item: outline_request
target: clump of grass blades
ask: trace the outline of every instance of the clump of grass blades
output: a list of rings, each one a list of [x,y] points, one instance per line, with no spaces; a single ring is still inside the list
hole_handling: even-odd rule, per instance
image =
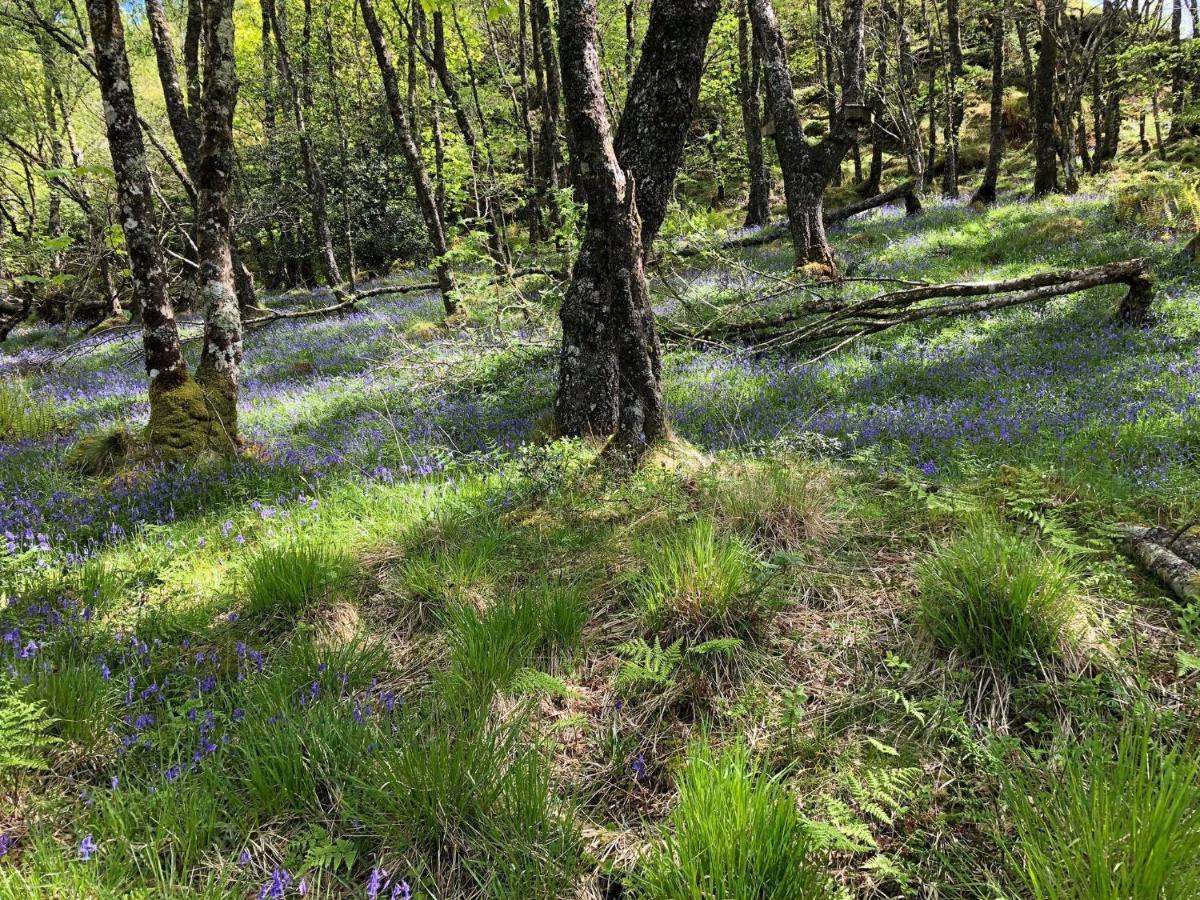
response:
[[[403,730],[399,739],[376,750],[369,777],[352,779],[347,785],[346,811],[370,830],[386,837],[389,846],[418,868],[421,861],[437,870],[436,878],[478,888],[448,893],[517,898],[560,897],[580,866],[580,842],[573,808],[560,799],[546,759],[522,739],[523,721],[519,716],[502,723],[491,721],[487,704],[463,711],[427,710]]]
[[[499,598],[484,612],[465,600],[453,604],[447,609],[448,638],[451,654],[451,671],[461,684],[486,692],[507,685],[518,670],[535,662],[542,664],[549,663],[556,652],[575,648],[589,613],[581,592],[574,587],[548,582],[539,583]]]
[[[1061,553],[1046,553],[1025,538],[1005,531],[987,520],[978,520],[959,536],[935,551],[920,569],[920,617],[938,644],[947,650],[1002,674],[1016,675],[1060,654],[1076,609],[1074,578],[1067,559]]]
[[[244,592],[247,611],[254,616],[295,615],[313,603],[333,584],[349,575],[350,563],[343,554],[335,550],[293,537],[280,544],[262,548],[246,562]]]
[[[51,402],[38,400],[31,395],[28,390],[18,383],[0,384],[0,439],[7,441],[15,441],[42,438],[59,427],[60,420],[56,410]]]
[[[1110,744],[1096,737],[1067,751],[1061,770],[1048,779],[1035,769],[1020,772],[1007,783],[1003,794],[1019,841],[1010,861],[1014,877],[1034,900],[1128,900],[1132,898],[1175,900],[1200,896],[1200,759],[1194,747],[1165,748],[1155,740],[1148,722],[1136,721],[1123,727],[1114,752]]]
[[[828,878],[812,858],[807,832],[793,800],[779,782],[763,774],[751,763],[747,749],[740,746],[716,754],[706,746],[692,750],[679,778],[680,799],[653,848],[631,878],[635,896],[660,900],[707,898],[714,900],[768,900],[788,898],[815,898],[831,896]]]
[[[809,469],[800,469],[775,463],[743,464],[720,473],[711,486],[714,511],[719,520],[748,535],[757,543],[771,550],[794,550],[807,541],[822,538],[830,529],[828,510],[831,501],[828,480]]]
[[[634,548],[642,566],[629,580],[647,626],[656,630],[665,628],[672,633],[691,631],[696,635],[712,631],[722,632],[746,630],[761,611],[761,595],[754,584],[756,560],[740,537],[721,534],[710,518],[701,518],[691,525],[663,537],[641,542]]]

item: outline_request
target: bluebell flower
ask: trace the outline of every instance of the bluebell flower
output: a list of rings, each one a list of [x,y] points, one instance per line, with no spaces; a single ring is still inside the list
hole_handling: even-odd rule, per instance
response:
[[[93,838],[92,834],[89,833],[81,842],[78,849],[79,858],[83,861],[89,861],[98,848]]]

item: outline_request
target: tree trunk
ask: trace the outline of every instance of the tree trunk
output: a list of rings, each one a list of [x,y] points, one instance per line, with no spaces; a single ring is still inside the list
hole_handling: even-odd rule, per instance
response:
[[[559,387],[555,407],[558,428],[565,435],[605,437],[617,433],[617,446],[630,452],[665,435],[667,426],[662,408],[657,337],[644,286],[643,261],[662,223],[697,102],[706,46],[718,7],[716,0],[654,0],[641,56],[631,84],[614,147],[611,137],[596,57],[594,0],[564,0],[560,6],[560,46],[574,160],[588,197],[587,227],[560,315],[563,333]]]
[[[275,37],[280,76],[288,93],[293,114],[306,184],[311,195],[311,212],[323,272],[328,283],[335,287],[341,284],[342,278],[333,247],[332,237],[328,222],[327,203],[327,191],[322,171],[316,158],[307,126],[305,111],[306,106],[301,87],[293,71],[288,47],[286,25],[272,2],[267,8],[271,15],[271,25]]]
[[[997,183],[1005,146],[1004,111],[1003,107],[1004,87],[1005,16],[1003,4],[998,4],[992,13],[991,30],[991,82],[989,124],[989,149],[987,162],[982,181],[971,202],[986,205],[995,204],[997,197]]]
[[[561,86],[557,56],[554,47],[554,37],[548,0],[531,0],[531,29],[536,45],[534,49],[535,65],[544,77],[544,89],[540,92],[542,117],[538,138],[537,167],[539,188],[543,193],[550,215],[551,226],[556,229],[562,221],[554,194],[562,185],[562,163],[559,145],[559,126],[561,99]]]
[[[231,191],[234,168],[233,121],[238,92],[234,40],[233,0],[206,0],[203,34],[204,65],[200,119],[202,137],[197,159],[196,184],[199,196],[198,234],[201,296],[204,302],[205,319],[203,347],[196,378],[206,394],[214,419],[215,439],[221,446],[234,447],[238,440],[237,407],[242,346],[241,319],[235,282],[232,243]]]
[[[668,428],[661,384],[661,355],[644,272],[644,239],[641,233],[634,177],[621,166],[614,146],[602,87],[596,38],[596,0],[560,0],[560,50],[563,62],[563,88],[567,106],[572,155],[579,159],[588,197],[587,226],[593,251],[600,257],[597,271],[575,272],[566,305],[597,314],[590,326],[612,332],[611,376],[618,384],[616,433],[611,448],[635,462],[650,444],[668,435]],[[611,391],[608,383],[589,385],[575,380],[582,374],[572,366],[570,346],[564,336],[560,408],[582,400],[593,387]],[[656,0],[651,15],[664,1]],[[609,372],[598,373],[607,383]]]
[[[964,101],[961,91],[963,60],[959,6],[958,0],[947,0],[946,8],[947,18],[947,46],[948,50],[945,129],[946,159],[943,176],[943,194],[948,197],[957,197],[959,193],[959,163],[960,133],[964,110]]]
[[[770,0],[750,0],[750,15],[763,66],[765,85],[775,129],[776,147],[783,171],[789,223],[792,234],[796,267],[815,264],[831,275],[835,268],[834,256],[825,234],[822,205],[823,194],[854,138],[843,112],[835,118],[831,131],[819,144],[810,145],[805,136],[795,99],[784,40]],[[862,106],[865,71],[864,40],[864,6],[862,0],[849,0],[844,11],[843,40],[844,106]]]
[[[105,123],[117,188],[118,206],[134,288],[142,310],[144,358],[149,379],[150,419],[147,436],[152,447],[171,456],[210,448],[211,417],[203,392],[189,376],[168,291],[165,267],[153,210],[151,182],[132,85],[118,0],[88,0],[86,4],[99,84],[106,111]]]
[[[754,50],[745,0],[738,0],[738,47],[739,69],[738,92],[745,138],[748,169],[749,192],[744,227],[760,227],[767,224],[770,216],[769,203],[770,186],[763,148],[760,98],[761,92],[761,76],[758,58]]]
[[[1040,19],[1040,43],[1031,102],[1034,125],[1035,172],[1033,190],[1033,195],[1037,197],[1059,191],[1057,164],[1058,147],[1056,137],[1055,117],[1057,90],[1057,23],[1059,12],[1058,0],[1046,0]]]
[[[434,269],[439,284],[446,316],[453,315],[457,310],[456,286],[453,274],[446,259],[447,245],[443,225],[424,164],[407,119],[394,64],[371,0],[359,0],[360,9],[373,46],[384,89],[387,106],[412,179],[435,258]]]

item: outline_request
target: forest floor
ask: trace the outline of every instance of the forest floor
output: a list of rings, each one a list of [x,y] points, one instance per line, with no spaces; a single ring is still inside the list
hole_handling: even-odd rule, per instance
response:
[[[1110,183],[1096,181],[1088,193],[1033,202],[1010,195],[990,211],[933,199],[919,218],[888,207],[834,230],[833,244],[851,276],[952,282],[1149,256],[1156,275],[1155,324],[1141,331],[1113,324],[1121,288],[1103,288],[1033,307],[892,331],[814,363],[723,347],[668,346],[665,381],[677,440],[630,479],[596,468],[594,447],[544,437],[555,382],[554,288],[472,286],[470,315],[447,329],[432,293],[376,297],[348,316],[280,322],[248,334],[242,408],[247,451],[236,460],[84,477],[64,465],[80,434],[138,427],[148,414],[136,336],[76,351],[58,331],[19,331],[0,354],[0,412],[11,430],[0,460],[0,659],[12,708],[27,710],[28,766],[0,763],[0,897],[554,897],[1021,897],[1058,882],[1044,897],[1088,897],[1087,854],[1128,861],[1133,897],[1165,896],[1152,884],[1199,885],[1195,812],[1169,820],[1165,861],[1106,833],[1145,813],[1157,787],[1196,800],[1195,729],[1200,698],[1200,610],[1182,607],[1120,553],[1113,526],[1125,521],[1176,526],[1200,514],[1200,281],[1178,256],[1185,234],[1124,224]],[[662,316],[741,303],[790,278],[790,247],[780,242],[754,251],[664,262],[658,270]],[[290,294],[275,307],[322,302]]]

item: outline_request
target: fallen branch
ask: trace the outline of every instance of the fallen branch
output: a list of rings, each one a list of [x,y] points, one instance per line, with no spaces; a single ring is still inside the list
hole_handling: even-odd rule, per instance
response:
[[[1123,525],[1120,529],[1123,535],[1124,549],[1136,557],[1149,572],[1169,587],[1179,600],[1186,602],[1200,602],[1200,540],[1179,537],[1170,550],[1162,542],[1171,538],[1171,533],[1165,529]]]
[[[917,215],[922,209],[915,182],[911,180],[891,190],[854,202],[833,210],[826,210],[823,215],[824,225],[829,226],[840,223],[861,213],[904,199],[907,217]],[[751,234],[725,239],[714,246],[721,249],[740,249],[765,245],[786,236],[788,232],[788,220],[778,220]],[[695,256],[708,249],[710,245],[693,245],[676,249],[675,255],[681,257]]]
[[[839,347],[850,341],[900,325],[933,319],[990,311],[1047,300],[1109,284],[1124,284],[1128,288],[1117,315],[1122,324],[1139,325],[1146,323],[1152,298],[1152,282],[1145,259],[1136,259],[1088,268],[1036,274],[1013,279],[916,286],[852,301],[829,297],[802,303],[781,312],[751,320],[709,322],[694,331],[675,328],[669,330],[680,336],[732,339],[777,347],[807,345]]]

